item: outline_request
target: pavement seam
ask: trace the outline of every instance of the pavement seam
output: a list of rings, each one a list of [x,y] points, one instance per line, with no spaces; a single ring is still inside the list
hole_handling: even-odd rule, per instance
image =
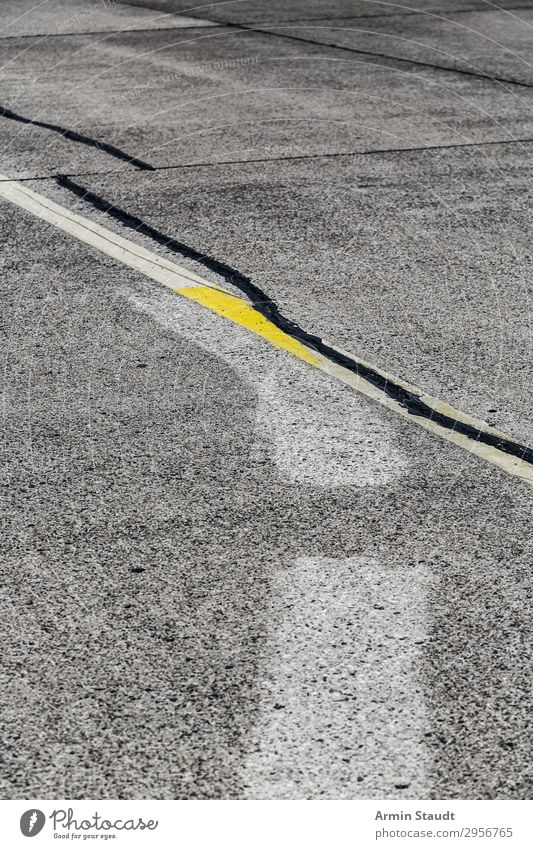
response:
[[[35,33],[0,36],[0,41],[28,38],[69,37],[102,35],[163,32],[181,30],[196,29],[201,27],[193,25],[172,25],[174,26],[146,27],[79,32],[49,33]],[[398,12],[379,14],[357,15],[325,15],[310,17],[301,17],[281,20],[277,22],[267,21],[242,21],[241,24],[258,26],[328,20],[364,20],[378,18],[387,18],[421,16],[428,13],[417,10],[410,12]],[[430,13],[430,17],[438,17],[446,15],[452,15],[495,12],[499,10],[482,8],[472,8],[468,9],[440,10]],[[531,6],[517,6],[512,8],[500,10],[505,12],[522,11],[532,11]],[[209,21],[208,28],[225,27],[229,22]],[[142,6],[134,6],[134,8],[144,8],[155,11],[156,7]],[[165,13],[168,14],[177,15],[182,13]],[[202,28],[206,28],[206,23],[202,23]],[[199,22],[207,19],[197,18]]]
[[[134,28],[82,32],[50,33],[38,33],[0,36],[0,41],[28,38],[69,37],[119,34],[164,32],[169,31],[195,29],[200,28],[193,25]],[[332,20],[362,20],[378,18],[411,17],[429,14],[420,10],[379,14],[357,15],[325,15],[310,17],[301,17],[281,20],[275,24],[295,23],[311,21]],[[429,13],[430,17],[439,17],[447,15],[452,15],[495,12],[531,11],[531,6],[518,6],[500,10],[480,8],[445,10],[439,10]],[[243,25],[253,24],[257,26],[272,25],[272,21],[241,21]],[[209,28],[224,27],[230,22],[208,21]],[[134,8],[144,8],[154,11],[163,11],[150,6],[122,3],[120,5],[128,5]],[[163,13],[163,18],[165,14],[178,15],[183,13]],[[206,23],[202,23],[202,28],[206,28]],[[197,21],[206,21],[198,17]]]
[[[45,38],[89,36],[106,35],[125,35],[139,33],[173,32],[177,31],[195,29],[207,29],[225,27],[223,23],[219,24],[214,22],[213,24],[199,26],[191,25],[180,26],[180,25],[165,27],[166,26],[156,27],[130,28],[115,30],[103,30],[99,31],[52,33],[37,33],[16,35],[0,36],[0,41],[26,38],[45,39]]]
[[[285,33],[276,32],[236,23],[226,23],[225,26],[232,29],[277,37],[321,47],[328,47],[336,50],[340,50],[354,54],[380,58],[393,63],[407,64],[411,66],[427,68],[436,71],[469,76],[478,79],[494,83],[495,82],[529,88],[533,88],[533,83],[502,77],[498,75],[494,75],[458,68],[402,57],[337,44],[330,42],[325,42]]]
[[[516,6],[511,8],[496,7],[492,3],[490,8],[478,8],[447,10],[433,10],[429,12],[422,10],[408,10],[412,7],[400,7],[406,11],[383,13],[384,14],[323,16],[308,18],[302,18],[286,19],[279,21],[280,25],[284,23],[311,20],[321,20],[328,19],[333,20],[377,18],[404,17],[423,15],[435,17],[448,14],[456,14],[510,12],[523,10],[531,11],[531,5]],[[188,12],[195,11],[198,7],[193,7],[176,12],[165,12],[160,8],[144,3],[130,3],[125,0],[119,0],[120,5],[146,9],[174,16],[179,15],[194,19]],[[243,24],[251,23],[256,24],[265,23],[260,21],[244,21]],[[231,22],[224,21],[223,25]],[[203,18],[194,18],[201,21]]]
[[[527,144],[532,143],[533,139],[522,138],[444,145],[428,145],[423,147],[371,149],[363,151],[327,153],[304,154],[293,156],[235,160],[227,160],[208,162],[184,163],[160,166],[153,166],[149,170],[154,173],[163,171],[198,168],[206,168],[230,165],[265,164],[272,162],[285,162],[331,158],[347,158],[351,157],[381,155],[444,150],[452,150],[456,148],[473,148],[498,145]],[[126,172],[114,170],[112,171],[104,171],[57,173],[46,175],[34,175],[27,177],[1,177],[0,182],[25,182],[55,180],[64,177],[75,177],[108,176],[113,175],[120,177]]]
[[[532,143],[533,139],[507,139],[482,142],[469,142],[446,145],[429,145],[420,147],[380,149],[369,149],[360,151],[327,153],[303,154],[293,156],[221,161],[198,163],[188,163],[155,167],[154,171],[163,171],[183,168],[206,167],[214,167],[218,165],[238,165],[250,163],[262,163],[299,160],[333,158],[344,158],[358,156],[383,155],[389,153],[398,154],[396,153],[422,152],[428,150],[445,150],[459,148],[465,148],[522,143]]]

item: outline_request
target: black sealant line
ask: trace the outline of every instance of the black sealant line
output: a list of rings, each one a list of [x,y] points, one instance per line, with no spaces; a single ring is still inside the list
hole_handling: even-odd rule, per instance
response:
[[[291,156],[286,156],[236,160],[226,160],[207,162],[197,162],[158,166],[154,166],[151,170],[155,172],[197,168],[214,168],[227,165],[267,164],[273,162],[288,162],[306,160],[336,158],[347,158],[361,156],[412,153],[410,152],[443,151],[458,148],[473,148],[498,145],[523,144],[529,144],[533,142],[533,138],[519,138],[517,139],[507,139],[482,142],[462,143],[446,145],[428,145],[421,147],[406,148],[372,149],[332,153],[321,152]],[[73,177],[100,177],[116,175],[123,175],[124,172],[114,170],[112,171],[93,171],[71,172],[60,176]],[[59,175],[53,173],[52,174],[0,179],[0,183],[5,182],[25,182],[55,180]]]
[[[234,23],[227,23],[226,26],[243,31],[248,31],[315,45],[367,56],[384,59],[388,61],[403,63],[428,68],[439,71],[461,74],[492,82],[497,82],[529,88],[533,87],[532,83],[507,78],[466,69],[452,67],[424,61],[370,51],[290,34],[260,29],[256,27]]]
[[[151,171],[155,170],[153,166],[135,157],[131,156],[121,149],[107,143],[81,134],[73,130],[68,129],[55,124],[32,119],[20,115],[5,107],[0,106],[0,116],[12,120],[25,124],[33,125],[53,131],[58,133],[67,139],[98,149],[116,158],[126,162],[141,170],[147,171]]]
[[[397,12],[385,12],[357,15],[353,14],[339,15],[325,15],[310,17],[302,17],[290,19],[282,19],[276,23],[281,25],[287,22],[296,22],[312,20],[339,19],[355,19],[401,17],[407,17],[419,15],[424,15],[424,11],[414,9],[409,11],[405,7]],[[434,10],[427,14],[436,17],[447,14],[462,14],[490,12],[495,12],[494,8],[474,8],[447,10]],[[121,5],[127,5],[136,8],[143,8],[164,13],[161,8],[145,3],[131,3],[126,0],[119,0]],[[530,5],[519,5],[503,11],[532,10]],[[189,17],[187,8],[177,12],[171,12],[166,14]],[[250,23],[255,25],[273,22],[265,21],[242,21],[241,23],[246,24]],[[205,20],[213,21],[213,18],[205,19],[194,16],[192,18],[200,21]],[[197,11],[199,7],[191,7],[190,11]],[[225,25],[231,22],[223,21],[220,25]],[[502,11],[497,7],[495,11]]]
[[[435,410],[422,400],[420,396],[388,378],[369,365],[360,362],[330,346],[319,337],[305,330],[281,313],[277,304],[271,299],[247,276],[228,265],[195,249],[159,231],[138,218],[117,207],[65,176],[56,176],[56,181],[61,187],[70,191],[98,210],[107,214],[124,226],[149,238],[173,252],[197,262],[221,277],[248,297],[257,311],[274,325],[297,341],[336,364],[364,379],[407,410],[411,416],[427,419],[444,428],[533,464],[533,449],[514,441],[483,430]]]

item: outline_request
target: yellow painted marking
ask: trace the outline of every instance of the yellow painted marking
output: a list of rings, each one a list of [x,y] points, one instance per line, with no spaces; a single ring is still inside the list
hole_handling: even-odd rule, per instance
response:
[[[254,333],[263,337],[273,346],[284,350],[314,366],[319,368],[319,362],[305,346],[278,328],[250,305],[240,298],[224,291],[207,286],[196,286],[176,289],[177,293],[196,302],[218,314],[246,328]]]

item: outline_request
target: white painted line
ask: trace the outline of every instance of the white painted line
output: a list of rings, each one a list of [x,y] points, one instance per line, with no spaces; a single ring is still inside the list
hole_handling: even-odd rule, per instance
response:
[[[172,290],[198,285],[216,287],[197,275],[120,236],[87,218],[79,215],[39,194],[34,192],[22,184],[0,174],[0,192],[0,196],[83,242]]]

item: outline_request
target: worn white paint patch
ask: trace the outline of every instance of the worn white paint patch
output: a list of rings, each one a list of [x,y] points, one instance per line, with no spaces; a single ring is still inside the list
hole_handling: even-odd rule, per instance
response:
[[[432,579],[426,567],[394,568],[363,558],[342,560],[322,559],[301,559],[274,577],[268,620],[273,624],[264,650],[260,704],[241,778],[248,798],[428,798],[428,755],[423,736],[428,727],[419,676],[427,624],[427,598]]]
[[[346,485],[368,486],[385,483],[402,473],[407,466],[407,461],[391,442],[391,429],[385,417],[378,414],[354,394],[339,392],[333,381],[326,380],[320,373],[285,362],[282,368],[274,367],[256,384],[259,400],[257,415],[258,425],[269,435],[273,450],[273,458],[279,470],[293,482],[331,487]]]
[[[266,453],[282,474],[293,482],[333,488],[344,485],[363,486],[386,483],[404,474],[408,466],[408,458],[394,445],[394,431],[385,414],[359,394],[349,392],[335,380],[309,368],[306,364],[273,349],[241,328],[191,303],[154,291],[141,298],[125,293],[130,304],[162,325],[223,360],[239,374],[240,379],[251,384],[257,396],[255,440],[258,454]],[[205,430],[218,428],[211,414],[204,421]],[[206,374],[206,402],[210,392],[217,392]]]

